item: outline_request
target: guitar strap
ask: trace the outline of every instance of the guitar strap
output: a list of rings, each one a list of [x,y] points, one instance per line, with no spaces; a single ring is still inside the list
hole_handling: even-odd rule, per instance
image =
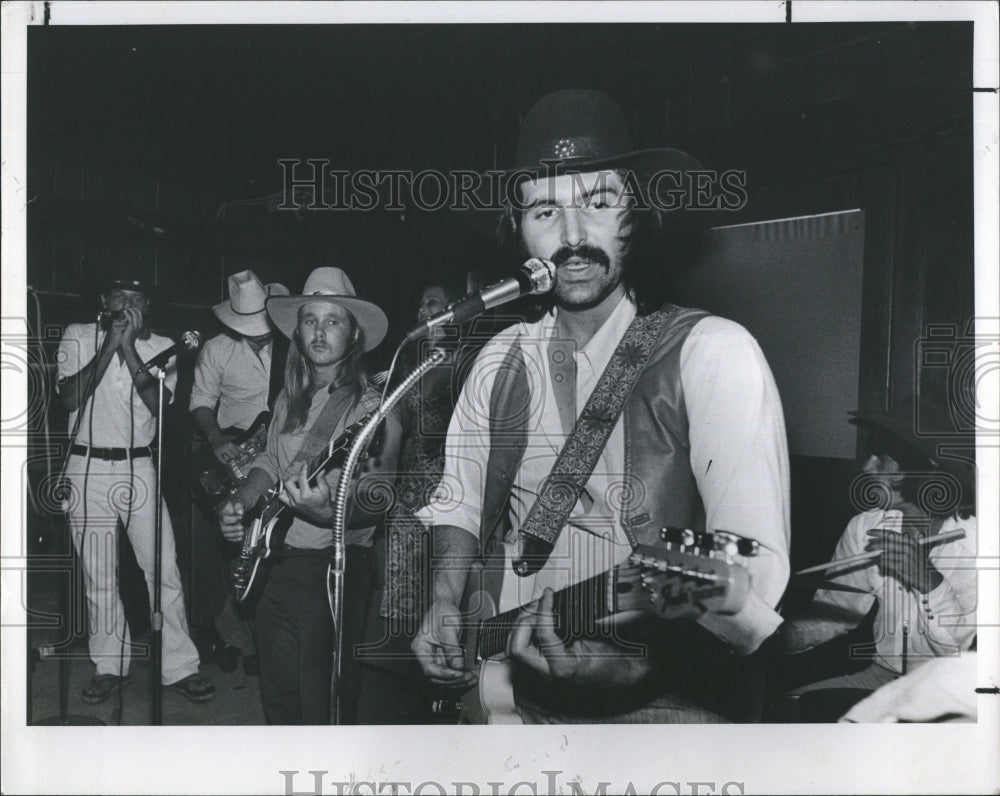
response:
[[[342,385],[335,388],[329,397],[319,416],[309,429],[292,463],[304,462],[312,462],[323,448],[330,443],[339,421],[356,401],[357,393],[353,387],[346,385]]]
[[[271,349],[268,396],[267,403],[268,409],[273,415],[275,403],[285,384],[285,369],[290,341],[282,335],[274,334],[270,343]]]
[[[543,482],[537,498],[520,529],[523,536],[520,557],[512,562],[514,570],[521,578],[536,573],[544,566],[565,523],[593,470],[628,399],[657,345],[680,308],[673,305],[642,317],[636,316],[617,347],[562,448],[550,473]]]

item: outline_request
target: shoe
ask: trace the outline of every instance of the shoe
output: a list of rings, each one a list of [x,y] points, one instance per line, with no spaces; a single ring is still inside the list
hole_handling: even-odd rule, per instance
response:
[[[250,655],[243,658],[243,667],[244,673],[248,676],[259,676],[259,659],[257,655]]]
[[[128,682],[128,677],[122,677],[110,674],[104,674],[102,675],[96,675],[89,680],[82,690],[81,695],[83,701],[89,704],[97,704],[105,701],[114,692],[118,685]]]
[[[238,649],[232,646],[227,644],[215,648],[214,653],[214,659],[216,664],[220,670],[226,673],[231,673],[237,670],[238,653]]]
[[[191,701],[197,703],[207,702],[213,699],[215,695],[215,688],[211,680],[199,673],[195,673],[167,686],[171,690],[175,691]]]

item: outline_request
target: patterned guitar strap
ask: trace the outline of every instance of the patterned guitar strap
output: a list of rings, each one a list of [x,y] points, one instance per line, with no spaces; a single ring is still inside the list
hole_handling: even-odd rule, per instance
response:
[[[633,320],[612,356],[562,448],[550,473],[543,483],[538,496],[520,530],[522,537],[520,556],[511,563],[518,576],[524,577],[537,573],[546,563],[568,517],[589,478],[632,391],[662,336],[679,310],[675,305]]]

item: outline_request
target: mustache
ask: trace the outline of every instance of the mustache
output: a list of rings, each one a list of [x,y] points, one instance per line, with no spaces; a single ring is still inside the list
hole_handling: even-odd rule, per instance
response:
[[[578,247],[563,246],[556,251],[550,259],[557,268],[563,265],[570,259],[575,257],[589,261],[604,267],[606,270],[610,268],[610,259],[607,253],[602,249],[595,246],[585,244]]]

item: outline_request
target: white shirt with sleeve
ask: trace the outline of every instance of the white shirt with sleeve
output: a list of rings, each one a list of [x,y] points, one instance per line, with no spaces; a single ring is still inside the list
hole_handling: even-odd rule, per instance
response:
[[[876,561],[862,562],[841,573],[828,576],[841,584],[863,589],[865,593],[819,590],[814,597],[814,604],[833,607],[844,619],[844,629],[858,625],[877,599],[879,604],[873,627],[876,661],[880,666],[901,673],[904,654],[904,624],[907,628],[905,657],[911,665],[935,656],[954,655],[969,648],[976,633],[977,571],[975,566],[977,525],[976,518],[961,519],[951,516],[940,527],[941,534],[961,529],[965,531],[964,538],[933,545],[928,555],[930,561],[942,576],[942,583],[925,595],[906,588],[891,575],[882,575]],[[838,560],[863,553],[869,540],[868,530],[879,529],[902,531],[902,511],[876,509],[859,514],[851,519],[839,541],[832,560]]]
[[[761,543],[761,555],[746,560],[753,589],[743,610],[731,617],[704,616],[699,622],[744,653],[754,650],[782,621],[774,609],[788,581],[789,474],[783,415],[777,389],[759,346],[742,326],[719,317],[706,317],[695,324],[681,348],[680,372],[689,424],[690,462],[706,512],[707,527],[731,530]],[[547,344],[555,331],[556,310],[536,322],[506,329],[486,345],[471,370],[449,425],[444,476],[433,501],[417,515],[428,525],[452,525],[477,536],[490,446],[489,403],[498,367],[516,338],[524,352],[530,396],[527,446],[512,488],[512,534],[505,542],[508,558],[517,557],[517,534],[565,440],[548,369]],[[556,589],[588,578],[628,559],[631,549],[614,502],[624,474],[624,428],[620,417],[546,565],[536,576],[504,578],[500,611],[538,599],[545,587]],[[577,367],[577,412],[582,408],[637,311],[631,300],[624,298],[589,342],[575,354]]]
[[[152,443],[156,432],[156,417],[150,413],[137,391],[133,389],[133,380],[126,363],[116,352],[95,391],[93,399],[85,404],[83,417],[74,443],[99,447],[129,448],[146,446]],[[76,374],[95,357],[106,335],[95,323],[85,324],[70,324],[63,334],[56,357],[57,369],[57,390],[62,381]],[[151,333],[146,339],[136,338],[135,346],[139,359],[145,362],[174,344],[170,338]],[[169,391],[171,402],[177,383],[176,358],[172,357],[165,367],[164,389]],[[74,427],[78,409],[69,414],[69,430]]]
[[[256,353],[246,338],[220,334],[208,341],[199,354],[195,369],[189,410],[204,407],[212,410],[220,428],[249,428],[260,413],[267,410],[272,346],[270,342]]]

